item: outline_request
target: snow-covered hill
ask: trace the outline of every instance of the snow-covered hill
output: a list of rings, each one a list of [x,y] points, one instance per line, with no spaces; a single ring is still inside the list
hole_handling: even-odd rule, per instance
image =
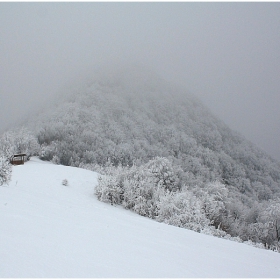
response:
[[[95,277],[242,277],[280,277],[280,254],[246,245],[201,234],[187,230],[159,223],[131,212],[98,201],[94,195],[94,187],[97,182],[97,174],[90,171],[72,167],[61,166],[41,161],[33,157],[29,162],[22,166],[14,166],[12,180],[9,185],[0,187],[0,277]],[[64,179],[68,179],[68,186],[61,184]]]

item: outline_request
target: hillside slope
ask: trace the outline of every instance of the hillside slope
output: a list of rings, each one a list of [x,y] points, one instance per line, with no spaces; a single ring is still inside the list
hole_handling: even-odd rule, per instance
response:
[[[65,277],[69,278],[74,277],[114,277],[118,278],[125,277],[185,277],[240,277],[244,278],[255,277],[280,277],[280,254],[246,245],[201,234],[191,231],[159,223],[124,210],[98,201],[94,195],[94,187],[97,182],[97,174],[90,171],[72,167],[60,166],[41,161],[36,158],[33,158],[23,166],[14,166],[12,180],[8,186],[0,187],[0,221],[1,225],[0,238],[0,277]],[[62,185],[64,179],[68,179],[68,186]]]
[[[232,192],[242,194],[255,200],[266,200],[280,195],[280,164],[237,133],[229,129],[223,122],[218,119],[198,100],[184,90],[159,79],[156,75],[133,68],[120,71],[116,73],[110,72],[95,74],[78,87],[72,88],[61,98],[56,100],[56,104],[44,113],[36,117],[29,124],[35,132],[42,147],[41,158],[65,165],[76,166],[83,164],[96,164],[104,166],[109,161],[115,166],[120,164],[124,166],[139,165],[147,162],[157,156],[168,158],[183,169],[184,175],[182,179],[184,184],[190,186],[201,186],[208,182],[217,180],[225,183]]]

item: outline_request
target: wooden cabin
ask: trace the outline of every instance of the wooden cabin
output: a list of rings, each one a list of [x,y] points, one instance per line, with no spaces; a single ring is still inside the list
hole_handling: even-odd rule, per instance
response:
[[[26,154],[16,154],[12,156],[11,155],[10,162],[13,165],[20,165],[24,164],[25,160],[26,162],[27,156]]]

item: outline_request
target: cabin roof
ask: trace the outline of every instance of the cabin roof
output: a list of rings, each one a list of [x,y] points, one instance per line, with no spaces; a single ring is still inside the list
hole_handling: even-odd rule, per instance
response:
[[[15,157],[26,156],[26,154],[14,154],[13,157]]]

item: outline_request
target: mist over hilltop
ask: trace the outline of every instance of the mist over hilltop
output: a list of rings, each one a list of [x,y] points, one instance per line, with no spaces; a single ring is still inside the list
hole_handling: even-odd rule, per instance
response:
[[[1,61],[0,72],[0,131],[7,129],[52,96],[56,96],[70,79],[82,73],[84,68],[102,64],[110,65],[114,61],[126,63],[143,63],[153,68],[165,78],[183,86],[196,95],[218,116],[232,128],[238,131],[279,160],[280,117],[278,107],[279,101],[279,55],[280,43],[279,39],[280,27],[279,23],[280,13],[279,3],[121,3],[4,3],[0,4],[0,28],[1,40],[0,53]]]

